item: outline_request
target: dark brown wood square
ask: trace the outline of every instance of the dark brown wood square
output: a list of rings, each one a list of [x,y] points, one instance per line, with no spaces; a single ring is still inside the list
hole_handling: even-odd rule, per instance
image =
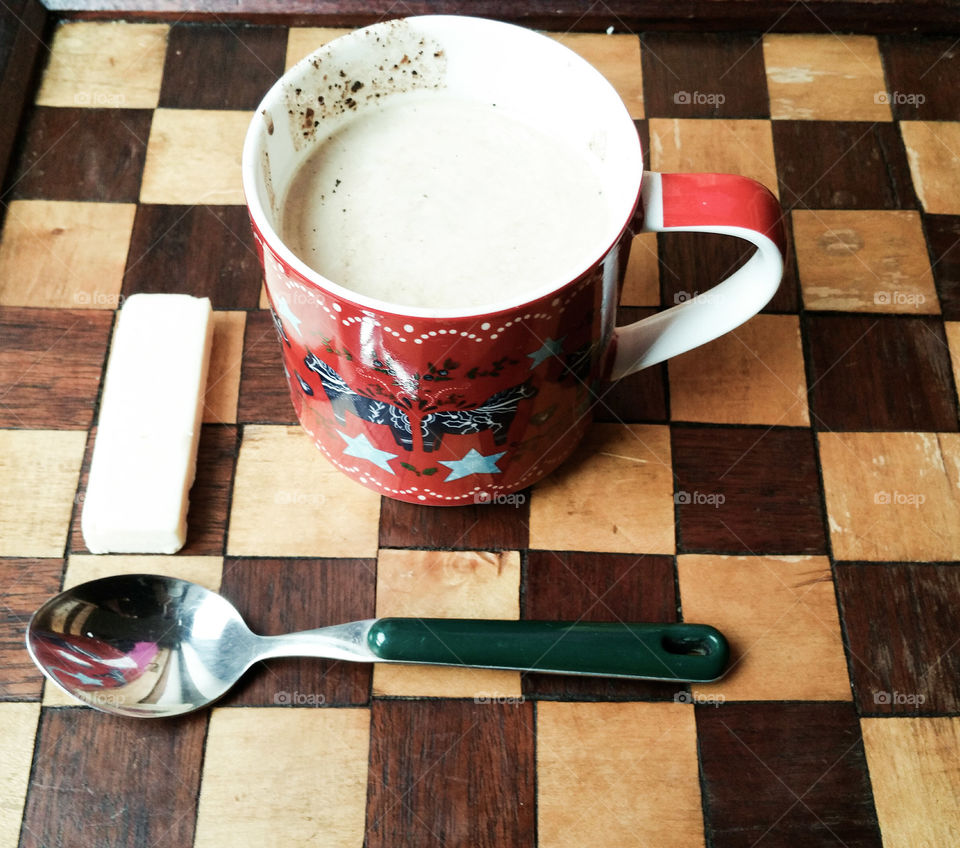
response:
[[[849,664],[858,711],[864,715],[890,715],[955,714],[960,712],[960,691],[954,684],[960,672],[956,607],[960,592],[960,571],[955,564],[841,563],[836,566],[836,580],[848,644]]]
[[[24,848],[76,845],[182,848],[193,843],[207,713],[168,719],[137,720],[108,717],[87,708],[45,709],[42,714],[34,762],[45,778],[32,784],[27,800],[20,846]]]
[[[374,700],[372,708],[370,761],[367,808],[367,846],[371,848],[407,846],[414,848],[438,848],[455,844],[509,848],[533,845],[536,822],[535,767],[533,710],[531,702],[477,704],[470,700]]]
[[[951,365],[942,321],[937,317],[861,315],[855,316],[808,313],[805,318],[810,367],[809,373],[811,420],[814,428],[834,430],[863,430],[954,431],[958,429],[957,411],[953,398]]]
[[[707,844],[720,848],[794,848],[800,846],[882,848],[872,796],[858,718],[851,704],[835,702],[815,703],[755,702],[696,707],[706,819]]]
[[[59,590],[63,567],[63,559],[0,558],[0,700],[40,700],[44,678],[31,659],[25,647],[25,632],[31,616],[38,607]]]
[[[22,153],[14,173],[10,196],[19,199],[120,202],[137,202],[152,117],[152,110],[52,107],[35,107],[26,127]]]
[[[242,368],[238,403],[237,420],[242,423],[276,423],[295,424],[297,420],[284,374],[280,344],[270,312],[266,310],[248,312],[245,331]]]
[[[960,53],[955,35],[936,38],[921,38],[885,37],[880,39],[880,47],[884,62],[887,85],[887,94],[894,118],[900,120],[960,120],[960,86],[956,83],[960,77]]]
[[[825,530],[820,496],[813,434],[808,429],[757,428],[715,428],[671,427],[679,549],[683,552],[704,552],[758,554],[812,554],[825,552]]]
[[[648,117],[703,118],[717,117],[734,118],[769,118],[769,109],[761,39],[755,36],[738,34],[648,32],[643,36],[642,47],[645,111]]]
[[[382,498],[379,531],[380,547],[461,549],[466,550],[509,550],[526,548],[529,538],[529,492],[521,492],[504,498],[503,502],[452,507],[426,507],[387,498]]]
[[[676,621],[677,605],[672,557],[651,555],[639,556],[621,554],[540,551],[530,551],[525,571],[523,618],[530,619],[578,621],[671,622]],[[671,700],[687,689],[685,684],[647,682],[540,674],[524,674],[523,691],[527,697],[572,700]]]
[[[934,215],[924,215],[923,222],[931,258],[932,269],[944,319],[953,321],[960,320],[960,216]]]
[[[114,315],[112,311],[88,310],[67,310],[0,307],[0,426],[17,428],[72,429],[89,427],[92,421]]]
[[[896,123],[796,121],[784,120],[771,123],[780,185],[779,195],[783,208],[836,209],[887,209],[916,208],[917,204],[904,148]]]
[[[224,564],[221,590],[238,608],[252,630],[261,635],[274,635],[371,618],[375,611],[376,561],[371,559],[255,559],[227,558]],[[371,668],[369,664],[308,658],[289,658],[257,663],[225,700],[225,704],[249,706],[336,706],[366,704],[370,696]]]
[[[279,76],[283,73],[287,42],[287,29],[283,27],[253,27],[229,24],[176,24],[170,30],[159,103],[160,107],[203,109],[254,109]]]
[[[210,297],[215,309],[257,308],[262,275],[246,209],[240,206],[139,205],[136,214],[123,283],[124,297],[139,292],[185,292],[200,297]]]

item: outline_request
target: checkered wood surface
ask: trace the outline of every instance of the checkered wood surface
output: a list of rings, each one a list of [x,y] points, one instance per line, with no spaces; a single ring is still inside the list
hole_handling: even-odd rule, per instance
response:
[[[764,313],[715,342],[611,386],[595,401],[595,425],[576,457],[513,504],[431,510],[381,498],[334,471],[295,424],[241,196],[238,159],[245,126],[261,95],[284,69],[338,31],[175,24],[69,23],[57,28],[3,201],[0,277],[0,846],[587,846],[948,846],[960,844],[960,537],[960,48],[949,40],[832,35],[558,35],[613,80],[632,113],[653,170],[729,170],[756,177],[779,193],[792,242],[785,283]],[[128,570],[175,574],[224,592],[261,633],[275,633],[379,615],[710,622],[725,631],[735,652],[730,673],[717,683],[695,687],[488,671],[356,665],[295,659],[260,664],[215,709],[170,722],[115,719],[75,705],[43,682],[21,645],[30,612],[63,586]],[[218,313],[187,546],[173,557],[90,556],[78,526],[110,332],[123,297],[145,290],[209,295]],[[634,243],[620,308],[623,323],[708,290],[744,259],[741,244],[714,235],[643,236]]]

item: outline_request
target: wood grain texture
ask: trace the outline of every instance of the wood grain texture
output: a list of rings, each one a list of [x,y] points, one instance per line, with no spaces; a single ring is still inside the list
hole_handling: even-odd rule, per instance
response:
[[[938,314],[939,305],[919,213],[913,210],[796,210],[791,214],[803,299],[806,309],[911,314]]]
[[[652,622],[671,622],[676,620],[677,603],[672,559],[665,556],[638,556],[619,554],[530,551],[526,565],[523,599],[523,618],[537,620]],[[523,674],[523,693],[528,698],[574,700],[673,700],[677,692],[686,688],[677,684],[538,674]]]
[[[203,789],[197,816],[196,848],[220,848],[241,833],[253,844],[295,846],[318,844],[339,848],[360,845],[363,839],[365,788],[370,726],[368,710],[360,709],[312,710],[302,709],[220,708],[212,713],[203,770]]]
[[[0,760],[3,764],[4,779],[0,785],[0,844],[7,848],[14,848],[18,843],[25,798],[29,785],[36,730],[40,711],[39,705],[28,703],[0,704],[0,720],[5,731],[0,737]]]
[[[63,568],[63,560],[58,558],[41,559],[33,558],[0,558],[0,700],[39,700],[43,685],[43,678],[26,651],[24,637],[30,617],[37,608],[59,589]]]
[[[533,704],[526,702],[476,704],[468,700],[375,700],[372,707],[370,764],[367,791],[367,834],[365,844],[370,848],[429,848],[458,844],[489,848],[512,848],[533,844],[536,814]]]
[[[956,84],[960,69],[960,54],[956,50],[956,39],[951,37],[927,38],[902,37],[881,37],[880,44],[894,118],[901,120],[960,120],[960,91]]]
[[[500,503],[483,503],[465,506],[437,508],[425,507],[387,498],[382,501],[379,534],[379,545],[386,548],[435,548],[477,550],[504,550],[527,548],[529,534],[529,514],[530,492],[526,491],[512,496]]]
[[[136,208],[135,204],[28,200],[15,200],[9,204],[0,241],[0,304],[52,308],[113,310],[119,306],[124,265]]]
[[[254,311],[247,314],[243,351],[243,361],[237,413],[238,421],[242,423],[296,423],[296,414],[292,405],[289,387],[283,372],[282,355],[275,326],[269,311]]]
[[[25,848],[90,844],[90,834],[95,834],[98,845],[168,848],[179,848],[193,843],[196,800],[199,792],[202,749],[207,722],[207,714],[139,722],[117,719],[110,720],[90,709],[61,708],[42,712],[34,762],[44,775],[43,781],[33,783],[27,799],[21,845]]]
[[[827,430],[893,431],[897,430],[934,431],[957,431],[958,422],[950,360],[942,320],[933,317],[847,316],[807,314],[805,327],[810,359],[811,405],[816,428]],[[877,368],[877,362],[891,363],[897,378]]]
[[[39,105],[60,107],[81,106],[89,108],[133,108],[154,109],[157,105],[166,49],[168,26],[164,24],[133,25],[120,22],[65,22],[55,32],[36,101]]]
[[[123,296],[141,292],[184,292],[200,297],[209,296],[215,309],[255,309],[258,303],[261,272],[246,211],[240,206],[227,206],[140,204],[137,209],[123,280]]]
[[[680,598],[685,621],[710,623],[726,635],[731,645],[731,663],[725,676],[716,683],[691,685],[695,703],[714,701],[755,700],[789,701],[850,700],[851,693],[829,560],[825,557],[724,557],[713,555],[683,555],[677,558]]]
[[[858,710],[861,715],[904,715],[960,713],[960,691],[954,684],[960,674],[960,658],[956,651],[956,599],[960,594],[960,572],[954,564],[839,563],[836,570],[838,591],[849,646],[850,668]]]
[[[960,174],[957,167],[960,157],[956,152],[960,147],[960,121],[947,122],[925,121],[902,121],[899,126],[908,159],[914,187],[923,209],[928,213],[953,215],[960,214]]]
[[[213,339],[204,399],[203,423],[232,424],[236,422],[240,381],[243,357],[243,342],[245,334],[246,312],[239,310],[219,310],[213,312]]]
[[[626,0],[618,0],[599,7],[585,2],[561,8],[545,0],[509,0],[485,0],[467,5],[460,0],[418,0],[405,4],[404,14],[470,14],[507,20],[535,28],[560,30],[604,31],[609,25],[635,32],[652,29],[707,31],[753,30],[758,31],[823,31],[824,27],[841,31],[902,32],[905,14],[917,32],[951,32],[957,25],[948,0],[912,0],[907,7],[873,0],[812,0],[802,6],[783,0],[715,3],[701,0],[680,9],[668,0],[656,0],[641,7]],[[131,18],[193,20],[207,20],[210,16],[262,23],[284,23],[294,25],[356,26],[384,19],[397,10],[388,0],[343,2],[302,0],[205,0],[186,4],[183,0],[48,0],[47,7],[59,13],[79,17],[100,18],[121,15]]]
[[[376,616],[380,617],[518,619],[521,574],[519,553],[515,551],[491,552],[457,552],[394,550],[380,550],[377,567]],[[386,664],[377,664],[374,670],[374,695],[470,698],[476,703],[497,703],[499,699],[517,700],[521,693],[519,672],[513,671]]]
[[[674,421],[809,426],[801,334],[798,317],[790,315],[759,315],[716,340],[672,359],[667,366],[670,379],[671,416]]]
[[[572,457],[533,489],[530,519],[530,544],[532,548],[556,550],[585,550],[632,553],[674,553],[675,546],[672,522],[670,450],[668,429],[662,426],[606,424],[595,424]]]
[[[377,551],[380,495],[347,477],[328,462],[307,434],[298,426],[246,425],[237,462],[226,553],[237,556],[295,556],[372,557]]]
[[[0,430],[0,477],[5,483],[0,489],[0,556],[29,557],[63,557],[70,516],[74,509],[77,486],[86,435],[83,431],[23,430]]]
[[[903,143],[896,125],[891,123],[780,120],[773,122],[772,127],[780,187],[780,200],[784,208],[835,209],[913,209],[917,204]]]
[[[857,717],[850,703],[746,703],[696,707],[696,716],[704,791],[708,839],[714,848],[748,848],[757,844],[789,848],[797,845],[833,847],[839,844],[855,848],[882,848]]]
[[[924,230],[927,237],[935,282],[940,301],[943,318],[950,320],[960,320],[960,216],[924,215],[923,220]]]
[[[882,64],[876,37],[832,33],[820,34],[765,34],[763,38],[763,58],[770,100],[770,115],[774,119],[857,121],[891,121],[891,112],[886,93]]]
[[[960,720],[956,717],[906,719],[893,720],[863,719],[861,725],[878,817],[882,829],[885,848],[927,848],[954,843],[960,835],[960,776],[957,765],[960,760]]]
[[[36,107],[29,116],[17,169],[13,173],[10,197],[55,200],[133,202],[138,199],[152,112],[144,109],[105,109]]]
[[[960,435],[953,433],[822,433],[818,436],[821,467],[833,554],[837,560],[902,561],[930,561],[951,560],[960,548],[960,502],[955,498],[956,482],[960,473]]]
[[[825,552],[825,528],[821,512],[815,451],[811,431],[802,429],[744,428],[695,428],[671,427],[679,549],[684,552],[713,552],[759,554],[816,554]]]
[[[376,561],[369,559],[229,559],[225,560],[222,592],[239,610],[252,630],[261,635],[276,635],[374,617]],[[306,658],[289,658],[257,663],[222,703],[229,706],[283,706],[306,707],[360,705],[369,703],[371,665]]]
[[[287,34],[286,28],[248,27],[219,23],[202,25],[173,25],[170,30],[159,103],[160,107],[195,109],[254,109],[267,91],[284,71]]]
[[[538,844],[546,848],[594,845],[600,832],[605,844],[704,846],[704,827],[700,793],[697,783],[697,751],[693,709],[689,705],[670,703],[612,703],[602,704],[542,702],[537,710]]]
[[[23,428],[87,428],[92,422],[113,316],[111,312],[87,310],[43,310],[0,306],[0,426]],[[63,368],[65,360],[72,362],[69,372]]]
[[[761,41],[753,36],[709,33],[699,34],[646,32],[643,37],[643,61],[645,85],[647,93],[646,112],[651,117],[699,118],[703,117],[764,118],[769,116]]]

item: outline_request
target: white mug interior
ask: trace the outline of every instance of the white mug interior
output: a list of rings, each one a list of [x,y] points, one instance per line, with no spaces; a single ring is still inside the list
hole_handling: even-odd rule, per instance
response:
[[[271,248],[284,262],[324,289],[364,307],[422,317],[455,318],[508,309],[551,293],[581,276],[610,251],[630,221],[639,196],[643,168],[641,148],[635,126],[620,97],[607,80],[585,60],[555,40],[523,28],[490,20],[459,16],[423,16],[383,22],[333,40],[296,64],[270,89],[256,111],[245,140],[242,164],[243,184],[251,217]],[[591,160],[602,181],[609,208],[609,227],[584,253],[583,260],[558,279],[536,288],[523,290],[509,300],[477,307],[435,308],[391,304],[349,290],[315,272],[290,251],[280,237],[280,220],[285,193],[298,168],[324,138],[385,99],[412,91],[433,89],[478,103],[495,103],[498,109],[562,141]]]

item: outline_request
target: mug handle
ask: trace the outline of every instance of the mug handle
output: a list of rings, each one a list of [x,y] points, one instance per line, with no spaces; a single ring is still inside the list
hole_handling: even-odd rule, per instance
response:
[[[709,298],[696,297],[637,322],[615,329],[609,379],[615,380],[706,343],[730,331],[750,318],[766,305],[776,292],[782,276],[785,254],[785,240],[782,211],[777,200],[767,188],[752,179],[732,174],[665,174],[644,171],[641,192],[643,221],[640,232],[705,232],[737,236],[754,244],[758,250],[743,267],[711,289]]]

